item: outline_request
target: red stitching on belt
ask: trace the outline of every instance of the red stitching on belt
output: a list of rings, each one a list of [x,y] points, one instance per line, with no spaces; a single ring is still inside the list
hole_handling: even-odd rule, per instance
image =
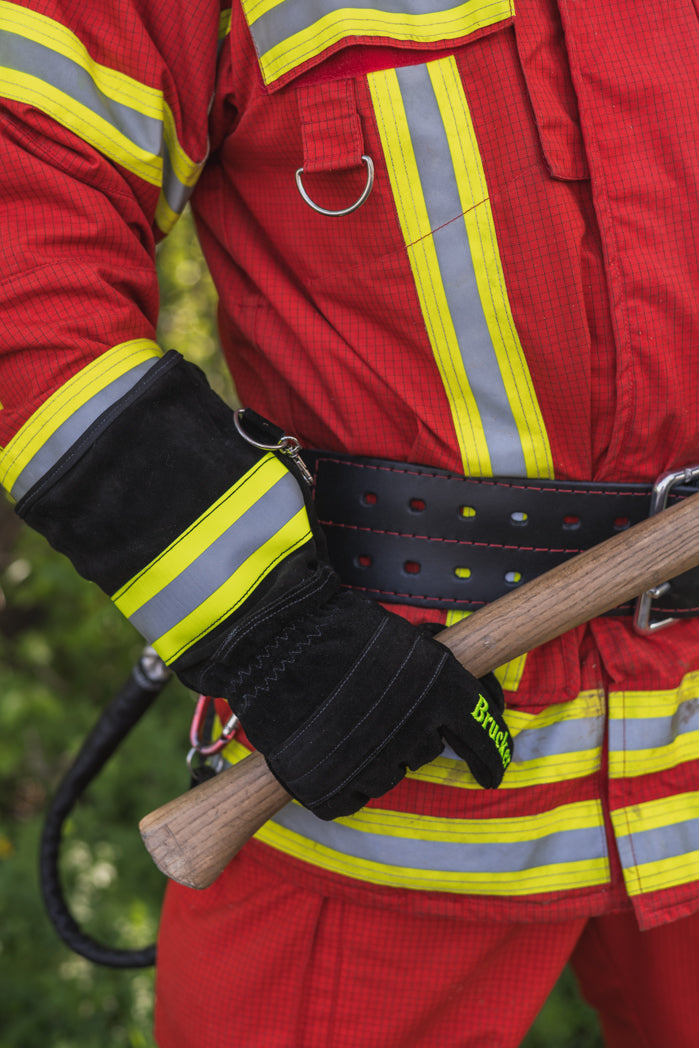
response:
[[[326,520],[320,520],[320,524],[324,527],[334,527],[373,534],[412,539],[418,539],[427,541],[461,546],[513,550],[518,551],[563,554],[575,554],[581,552],[581,548],[558,548],[526,546],[442,538],[397,531],[391,531]]]
[[[514,490],[542,492],[551,492],[576,495],[613,495],[645,498],[649,496],[652,484],[648,483],[646,491],[632,491],[616,488],[608,488],[597,490],[589,490],[572,488],[539,486],[532,484],[521,484],[501,481],[494,478],[482,478],[464,477],[456,473],[446,476],[440,473],[433,473],[426,469],[408,469],[389,466],[380,466],[343,460],[326,456],[316,455],[315,460],[315,468],[314,477],[318,476],[318,465],[323,462],[365,470],[371,470],[446,481],[455,480],[464,480],[471,483],[486,486],[502,487]]]
[[[364,587],[352,584],[349,588],[360,591],[367,594],[379,594],[388,597],[393,597],[402,598],[410,600],[422,600],[439,601],[446,603],[462,604],[467,603],[474,605],[477,604],[483,606],[490,602],[484,601],[465,601],[464,599],[449,597],[441,597],[434,595],[424,595],[412,593],[405,593],[394,591],[388,591],[376,588]]]

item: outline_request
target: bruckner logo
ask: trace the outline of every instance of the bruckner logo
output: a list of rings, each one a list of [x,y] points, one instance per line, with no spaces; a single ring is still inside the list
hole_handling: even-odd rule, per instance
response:
[[[498,723],[488,711],[489,707],[488,702],[481,694],[471,715],[484,729],[494,743],[502,759],[503,769],[507,768],[511,760],[511,754],[508,733],[499,728]]]

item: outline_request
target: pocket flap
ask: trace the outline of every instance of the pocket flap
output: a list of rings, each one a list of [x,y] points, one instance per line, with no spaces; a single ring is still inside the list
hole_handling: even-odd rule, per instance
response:
[[[512,0],[354,0],[348,4],[345,0],[241,0],[243,10],[256,50],[264,83],[271,90],[277,89],[338,51],[353,45],[369,45],[435,51],[458,46],[470,38],[482,35],[511,21],[514,13]]]
[[[589,178],[589,173],[579,119],[577,99],[570,73],[563,30],[557,6],[553,0],[531,0],[518,11],[514,25],[517,48],[531,103],[545,160],[552,176],[564,180],[577,180]]]

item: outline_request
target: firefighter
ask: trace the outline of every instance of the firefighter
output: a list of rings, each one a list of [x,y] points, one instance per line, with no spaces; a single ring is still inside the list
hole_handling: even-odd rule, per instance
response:
[[[159,940],[155,1035],[161,1048],[271,1044],[293,1048],[518,1046],[569,958],[613,1046],[693,1046],[699,940],[699,587],[693,578],[674,581],[635,626],[628,606],[500,668],[498,682],[475,680],[431,634],[561,559],[648,514],[659,475],[678,498],[699,461],[699,156],[699,18],[693,1],[595,0],[400,0],[364,2],[135,0],[105,5],[67,0],[2,0],[2,219],[0,479],[22,517],[104,590],[187,685],[229,701],[246,733],[226,751],[232,761],[256,746],[294,799],[204,893],[169,885]],[[235,413],[212,393],[198,369],[155,341],[158,300],[154,250],[189,201],[220,300],[221,341],[245,412]]]

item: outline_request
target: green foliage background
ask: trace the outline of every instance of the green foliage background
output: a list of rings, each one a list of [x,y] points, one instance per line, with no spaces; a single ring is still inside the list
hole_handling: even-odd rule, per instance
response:
[[[43,811],[51,794],[101,710],[115,694],[142,650],[142,642],[98,589],[79,578],[66,560],[53,552],[40,537],[21,526],[7,504],[0,502],[0,1048],[152,1048],[153,970],[116,971],[95,966],[73,953],[59,940],[43,910],[36,870]],[[136,949],[154,941],[164,883],[141,844],[136,827],[141,816],[187,788],[185,758],[193,697],[172,681],[92,786],[65,828],[61,871],[74,914],[90,935],[109,945]],[[158,258],[162,297],[159,338],[164,347],[178,349],[206,369],[217,390],[232,401],[235,396],[219,357],[215,317],[216,297],[187,214],[169,237]],[[579,999],[572,976],[566,971],[522,1048],[598,1048],[602,1043],[594,1015]],[[507,1007],[508,987],[502,986],[503,1008]]]

